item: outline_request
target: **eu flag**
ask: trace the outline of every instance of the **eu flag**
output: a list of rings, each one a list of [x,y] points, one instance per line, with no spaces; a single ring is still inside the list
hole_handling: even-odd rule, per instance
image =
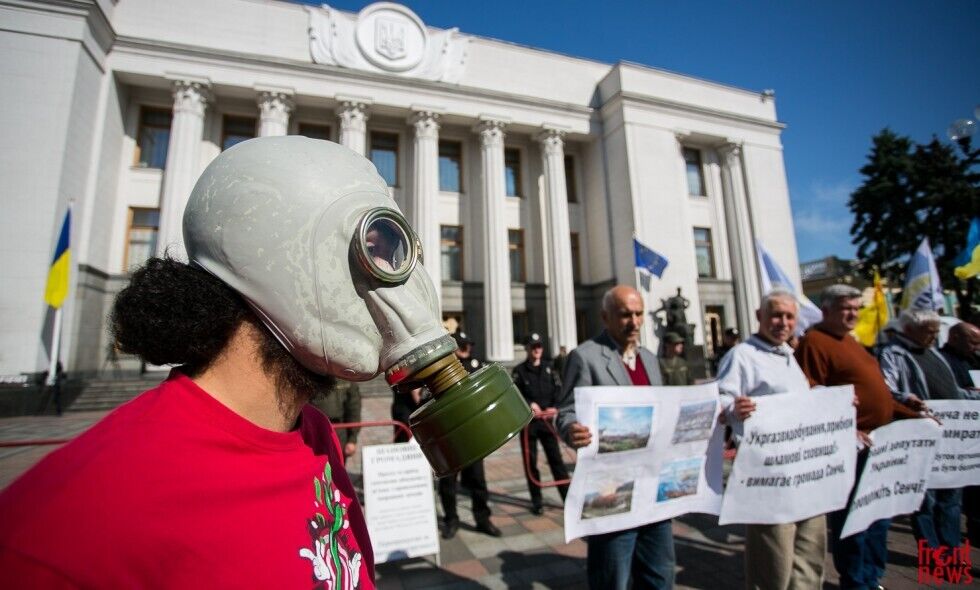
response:
[[[634,248],[635,266],[641,269],[645,270],[659,278],[661,278],[664,271],[668,264],[668,260],[660,254],[644,245],[635,238],[633,240]]]

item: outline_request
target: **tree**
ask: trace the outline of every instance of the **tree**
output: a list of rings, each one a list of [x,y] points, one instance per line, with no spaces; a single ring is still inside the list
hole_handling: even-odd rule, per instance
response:
[[[980,150],[972,150],[968,139],[959,141],[958,149],[943,143],[934,137],[928,144],[919,144],[886,128],[872,138],[872,147],[867,164],[859,170],[866,179],[851,195],[848,205],[855,218],[850,231],[859,259],[876,266],[895,284],[902,284],[907,261],[923,238],[927,237],[932,247],[943,286],[956,292],[962,317],[970,314],[971,304],[980,303],[976,279],[961,281],[955,277],[953,260],[966,245],[966,235],[972,218],[980,214],[980,175],[975,171]]]

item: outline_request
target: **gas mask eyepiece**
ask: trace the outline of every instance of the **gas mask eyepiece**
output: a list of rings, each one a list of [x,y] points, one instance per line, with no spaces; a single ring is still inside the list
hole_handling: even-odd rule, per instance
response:
[[[355,236],[355,252],[364,271],[385,283],[399,283],[407,279],[421,261],[420,241],[412,230],[403,216],[395,210],[383,207],[377,207],[365,212],[357,226]]]

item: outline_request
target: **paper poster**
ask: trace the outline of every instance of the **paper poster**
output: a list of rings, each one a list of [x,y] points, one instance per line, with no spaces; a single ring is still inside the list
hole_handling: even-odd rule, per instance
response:
[[[432,483],[432,472],[417,443],[413,439],[409,442],[362,447],[365,502],[365,515],[376,563],[381,563],[425,555],[438,554],[440,550]]]
[[[723,429],[716,423],[719,409],[717,385],[711,384],[683,387],[579,387],[575,391],[577,421],[588,426],[592,433],[592,443],[578,451],[578,459],[565,504],[565,530],[566,542],[582,536],[627,529],[690,512],[718,513],[721,490],[721,457]]]
[[[870,435],[873,441],[841,534],[841,539],[863,531],[874,522],[880,519],[913,512],[918,508],[928,487],[927,483],[940,438],[940,428],[932,419],[907,419],[896,421],[875,430]]]
[[[843,508],[853,486],[857,453],[856,420],[853,385],[755,397],[756,410],[744,423],[744,431],[723,499],[719,524],[737,523],[770,524],[790,523]]]
[[[941,423],[942,432],[939,445],[929,478],[928,485],[929,489],[958,488],[973,485],[980,485],[980,401],[972,400],[929,400],[925,403]]]

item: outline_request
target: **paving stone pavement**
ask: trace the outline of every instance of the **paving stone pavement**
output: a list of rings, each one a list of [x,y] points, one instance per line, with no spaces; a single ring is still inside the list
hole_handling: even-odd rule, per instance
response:
[[[560,500],[555,488],[543,490],[547,508],[542,517],[531,514],[518,441],[512,440],[484,461],[491,494],[492,519],[504,535],[495,539],[475,531],[465,489],[459,496],[459,512],[463,524],[455,539],[440,542],[440,558],[423,558],[378,565],[377,584],[382,590],[441,589],[585,589],[585,543],[579,539],[565,545]],[[739,588],[743,586],[744,531],[741,525],[718,526],[715,516],[692,514],[673,520],[677,562],[676,587],[680,589]],[[73,438],[107,413],[87,412],[56,416],[0,418],[0,444],[7,441]],[[907,589],[924,587],[917,582],[917,551],[907,517],[895,520],[889,534],[888,568],[881,584],[888,589]],[[58,445],[0,447],[0,488],[4,487]],[[384,420],[389,418],[390,401],[384,398],[364,399],[364,420]],[[359,439],[361,445],[391,442],[391,432],[386,428],[363,429]],[[837,576],[828,554],[824,588],[837,588]],[[360,457],[358,452],[348,465],[355,482],[360,480]],[[980,580],[980,549],[972,548],[973,577]],[[547,478],[548,466],[541,464],[542,476]],[[574,460],[569,450],[569,463]]]

